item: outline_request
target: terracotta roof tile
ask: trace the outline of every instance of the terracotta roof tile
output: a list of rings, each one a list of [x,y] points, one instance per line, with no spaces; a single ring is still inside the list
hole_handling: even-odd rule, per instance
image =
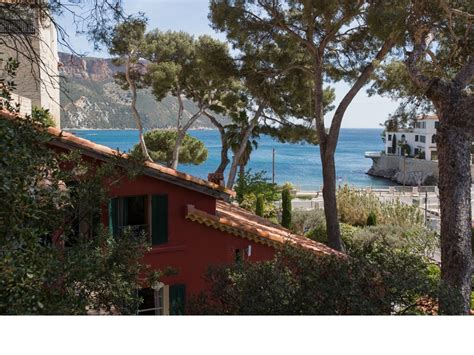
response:
[[[197,209],[191,205],[187,206],[186,218],[219,230],[227,232],[234,235],[278,248],[282,248],[287,243],[300,246],[318,253],[340,255],[344,255],[322,244],[300,235],[295,234],[279,225],[273,223],[264,218],[260,217],[234,205],[223,201],[217,201],[216,212],[216,216]]]
[[[105,159],[120,155],[126,159],[128,155],[107,147],[77,136],[73,134],[54,127],[49,127],[47,130],[56,140],[73,149],[79,149],[89,151],[100,155]],[[145,162],[144,164],[150,171],[188,182],[192,184],[212,190],[231,196],[235,196],[235,192],[222,186],[179,171],[166,167],[157,163]],[[20,117],[5,111],[0,111],[0,116],[9,119],[19,119]]]

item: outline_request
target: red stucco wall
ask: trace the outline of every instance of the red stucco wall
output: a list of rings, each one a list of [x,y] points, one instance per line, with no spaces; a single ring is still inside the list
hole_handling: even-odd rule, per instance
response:
[[[214,265],[230,264],[235,262],[235,249],[244,249],[252,245],[251,257],[245,257],[251,261],[267,260],[272,258],[275,252],[274,248],[252,242],[195,222],[185,219],[185,211],[186,205],[191,204],[201,210],[214,214],[216,206],[216,201],[213,197],[146,176],[141,176],[131,181],[125,179],[118,185],[114,186],[111,190],[111,197],[120,197],[138,195],[150,195],[164,193],[168,194],[168,212],[169,224],[168,243],[160,246],[155,246],[145,257],[143,261],[154,269],[163,269],[167,267],[176,268],[179,272],[176,276],[168,277],[162,280],[166,284],[186,284],[186,297],[200,292],[205,286],[203,275],[209,266]],[[105,212],[102,220],[106,225],[108,220]]]

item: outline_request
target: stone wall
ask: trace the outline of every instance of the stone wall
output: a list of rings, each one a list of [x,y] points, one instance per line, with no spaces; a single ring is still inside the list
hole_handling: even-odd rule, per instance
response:
[[[386,178],[401,184],[414,186],[421,185],[437,185],[439,174],[437,162],[411,158],[406,158],[399,156],[383,155],[379,157],[372,157],[373,163],[371,169],[367,172],[369,175]]]

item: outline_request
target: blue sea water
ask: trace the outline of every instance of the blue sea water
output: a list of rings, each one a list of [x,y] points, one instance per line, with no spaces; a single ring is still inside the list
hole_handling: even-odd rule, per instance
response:
[[[305,191],[320,190],[322,183],[322,174],[319,147],[306,144],[297,144],[281,143],[268,136],[260,136],[258,148],[252,154],[248,167],[255,171],[265,170],[271,179],[272,165],[272,151],[274,147],[276,152],[275,163],[275,179],[277,183],[290,182],[299,189]],[[336,153],[336,168],[338,180],[343,183],[361,187],[372,186],[388,186],[394,183],[387,180],[373,177],[366,174],[371,166],[371,160],[364,157],[365,151],[380,151],[384,149],[380,129],[341,129],[338,147]],[[206,179],[209,172],[213,172],[220,162],[220,140],[218,131],[212,130],[190,130],[190,134],[204,142],[209,152],[207,161],[199,166],[187,165],[180,165],[178,170]],[[126,152],[138,142],[138,134],[136,130],[71,130],[78,136],[106,146]]]

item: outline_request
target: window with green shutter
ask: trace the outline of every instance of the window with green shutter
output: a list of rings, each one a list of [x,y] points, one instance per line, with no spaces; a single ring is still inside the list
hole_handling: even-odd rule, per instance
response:
[[[152,198],[152,245],[158,245],[163,244],[168,242],[168,195],[153,195]]]
[[[185,285],[183,284],[179,284],[175,285],[171,285],[169,289],[170,315],[184,315],[185,311]]]
[[[118,198],[113,198],[109,200],[109,205],[108,209],[109,215],[109,230],[111,234],[115,237],[118,235]]]

